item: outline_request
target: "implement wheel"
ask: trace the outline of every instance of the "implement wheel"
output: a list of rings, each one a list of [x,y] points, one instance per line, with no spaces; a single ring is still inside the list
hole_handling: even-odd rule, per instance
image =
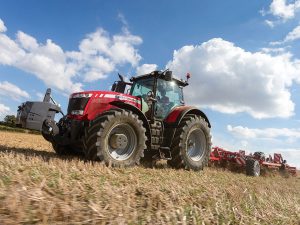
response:
[[[246,160],[246,175],[251,176],[256,176],[256,177],[260,176],[260,174],[261,170],[259,162],[256,160],[251,158]]]

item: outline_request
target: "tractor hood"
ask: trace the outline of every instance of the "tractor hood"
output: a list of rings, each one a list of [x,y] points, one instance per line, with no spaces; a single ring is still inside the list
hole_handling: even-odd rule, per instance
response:
[[[70,99],[103,99],[113,101],[119,100],[120,101],[125,101],[129,103],[140,103],[140,98],[135,96],[132,96],[130,95],[117,92],[109,91],[83,91],[85,92],[80,92],[74,93],[70,95]]]
[[[69,117],[75,117],[80,120],[82,116],[86,117],[87,119],[91,119],[100,111],[107,110],[112,107],[111,102],[121,101],[139,108],[141,103],[140,98],[126,94],[110,91],[86,91],[82,92],[72,93],[70,96],[68,108],[68,113],[67,113]]]

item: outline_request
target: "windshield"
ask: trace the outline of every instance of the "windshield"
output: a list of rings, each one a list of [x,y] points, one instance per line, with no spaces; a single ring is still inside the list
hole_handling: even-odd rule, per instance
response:
[[[157,86],[157,100],[158,100],[156,105],[155,116],[159,118],[165,118],[170,112],[174,107],[179,106],[184,104],[183,99],[183,97],[182,88],[178,86],[178,84],[174,81],[167,81],[160,79],[158,79]]]
[[[184,104],[183,100],[183,96],[182,89],[175,81],[167,81],[159,78],[157,81],[157,88],[156,97],[157,101],[155,103],[155,117],[163,119],[167,116],[174,107],[179,106]],[[130,94],[134,96],[141,96],[142,100],[142,111],[145,113],[149,108],[147,101],[147,95],[153,88],[154,82],[154,78],[149,78],[145,79],[137,80],[133,85],[131,89]]]
[[[167,81],[160,79],[158,79],[158,81],[157,86],[158,84],[157,93],[158,99],[164,98],[168,98],[170,100],[168,101],[175,104],[173,105],[182,105],[183,103],[183,99],[182,88],[180,88],[176,82],[172,81]]]
[[[130,94],[134,96],[139,96],[146,97],[147,93],[150,91],[152,91],[154,80],[153,78],[149,78],[147,79],[142,79],[135,82],[131,89]]]

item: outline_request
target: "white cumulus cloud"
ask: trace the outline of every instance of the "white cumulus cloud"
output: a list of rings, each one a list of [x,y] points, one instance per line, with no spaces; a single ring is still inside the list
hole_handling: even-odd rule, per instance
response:
[[[0,113],[5,113],[9,112],[10,108],[6,106],[5,105],[0,103]]]
[[[280,45],[300,39],[300,25],[299,25],[296,27],[286,35],[286,36],[282,41],[278,41],[270,42],[270,45],[276,46],[274,45]]]
[[[269,27],[274,28],[275,26],[275,22],[270,20],[265,20],[265,22]]]
[[[0,19],[0,32],[6,32],[7,29],[5,25],[4,26],[4,22]]]
[[[110,37],[108,33],[104,29],[99,29],[95,32],[87,35],[86,38],[81,41],[79,46],[80,52],[71,52],[67,53],[70,58],[81,68],[85,68],[82,71],[84,75],[84,80],[87,82],[91,82],[100,79],[104,78],[111,72],[115,70],[117,66],[122,65],[129,63],[131,66],[136,67],[141,59],[141,57],[138,52],[138,50],[134,47],[142,43],[142,39],[138,36],[133,35],[125,28],[123,28],[123,33]]]
[[[275,54],[275,55],[279,54],[283,54],[288,51],[289,46],[285,47],[277,48],[263,48],[260,50],[264,53],[271,54]]]
[[[149,73],[153,71],[157,70],[158,66],[155,64],[144,64],[142,65],[138,67],[137,66],[136,73],[137,75],[141,75]]]
[[[284,42],[293,41],[299,39],[300,39],[300,25],[296,27],[292,30],[294,31],[289,32],[286,37],[285,36]]]
[[[39,44],[38,44],[36,39],[25,33],[21,31],[20,30],[17,34],[17,40],[20,44],[21,47],[23,47],[23,49],[28,50],[33,50],[38,48],[39,46]]]
[[[129,64],[133,67],[137,66],[141,58],[135,46],[142,44],[142,38],[131,34],[125,26],[121,33],[112,36],[102,28],[98,29],[93,33],[87,35],[84,39],[80,41],[79,50],[75,51],[65,51],[58,45],[49,39],[44,43],[40,43],[33,37],[21,31],[18,31],[15,40],[9,37],[6,33],[6,28],[2,20],[0,20],[0,64],[15,67],[34,75],[48,86],[53,87],[65,93],[68,93],[82,90],[83,82],[91,82],[96,80],[106,78],[112,72],[116,70],[118,66]],[[84,80],[81,82],[76,82],[76,79]]]
[[[287,21],[295,18],[297,13],[300,11],[300,0],[292,0],[294,1],[286,0],[272,0],[268,10],[262,10],[260,11],[262,15],[262,16],[271,15],[276,19],[272,20],[268,19],[264,21],[269,27],[274,28],[276,25],[284,23]]]
[[[273,56],[263,52],[249,52],[236,46],[232,43],[219,38],[215,38],[196,46],[186,46],[174,51],[173,59],[166,65],[178,75],[183,75],[190,71],[192,75],[189,86],[185,89],[187,103],[225,113],[232,113],[245,112],[256,118],[289,117],[293,115],[294,111],[294,104],[291,99],[291,94],[289,88],[295,79],[299,76],[300,70],[299,60],[293,61],[290,54],[286,53]]]
[[[0,121],[2,121],[6,115],[10,113],[10,108],[9,107],[4,105],[5,104],[0,103]]]
[[[273,0],[270,6],[270,12],[271,14],[284,20],[286,20],[294,18],[295,16],[296,11],[300,8],[300,1],[298,0],[296,0],[292,3],[290,3],[286,0]]]
[[[227,130],[234,135],[240,138],[252,139],[255,138],[272,138],[270,139],[279,138],[291,138],[300,139],[300,129],[284,128],[269,128],[261,129],[251,128],[240,126],[236,126],[234,127],[228,124],[227,129]]]
[[[13,84],[8,82],[9,81],[2,81],[4,82],[0,82],[0,95],[10,97],[13,99],[18,100],[21,98],[29,98],[29,94],[25,91],[21,89],[17,86]]]

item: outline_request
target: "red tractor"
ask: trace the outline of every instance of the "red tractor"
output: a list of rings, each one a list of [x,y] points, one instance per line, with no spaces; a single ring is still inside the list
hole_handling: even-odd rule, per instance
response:
[[[125,82],[123,77],[119,74],[120,80],[113,84],[111,91],[87,91],[71,94],[67,112],[58,122],[53,121],[55,113],[62,113],[60,108],[50,96],[51,89],[47,91],[43,102],[27,102],[19,106],[17,120],[21,127],[37,130],[41,130],[45,139],[52,143],[53,147],[58,155],[69,154],[76,150],[83,151],[87,159],[103,161],[108,165],[120,167],[137,165],[141,162],[151,163],[159,159],[166,159],[169,165],[175,168],[183,168],[195,170],[201,170],[208,163],[211,147],[210,123],[206,115],[195,107],[185,105],[182,88],[187,86],[189,82],[173,78],[171,70],[162,71],[156,71],[140,76],[132,77],[129,82]]]

